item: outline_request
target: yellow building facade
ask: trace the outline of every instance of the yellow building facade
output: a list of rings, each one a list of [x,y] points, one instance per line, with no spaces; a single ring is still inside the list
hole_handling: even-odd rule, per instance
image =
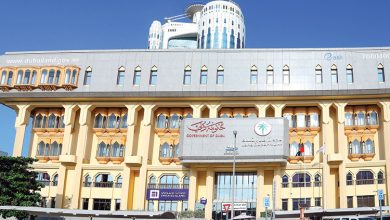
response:
[[[39,160],[34,164],[39,180],[46,185],[41,191],[44,206],[60,208],[97,210],[133,210],[168,211],[205,210],[206,219],[220,219],[225,206],[231,202],[231,181],[232,163],[181,163],[180,152],[184,146],[180,146],[180,127],[185,118],[222,118],[229,121],[238,118],[286,118],[289,123],[289,154],[283,163],[263,162],[237,163],[236,174],[236,215],[244,212],[259,217],[265,210],[263,201],[266,196],[272,200],[269,209],[282,210],[296,210],[301,202],[324,209],[380,206],[376,191],[384,189],[385,199],[382,204],[387,205],[389,201],[387,194],[390,186],[387,182],[390,163],[390,99],[387,82],[377,82],[377,76],[389,61],[377,59],[363,62],[352,55],[355,49],[334,49],[333,53],[342,54],[344,60],[294,59],[301,56],[323,57],[323,50],[269,51],[265,50],[213,51],[152,52],[148,51],[99,51],[12,53],[2,56],[0,71],[2,75],[0,101],[16,111],[14,156],[21,156],[23,143],[28,143],[30,156]],[[34,64],[9,65],[9,60],[18,59],[24,60],[52,56],[77,57],[77,61],[59,65],[48,65],[45,61]],[[158,193],[183,193],[182,201],[176,195],[170,200],[149,195],[154,190]],[[333,75],[336,65],[338,69],[338,83],[334,84]],[[349,72],[353,68],[353,81],[349,82]],[[364,49],[365,54],[373,53],[374,49]],[[25,138],[27,132],[31,132],[31,140]],[[202,85],[206,73],[206,85]],[[374,76],[366,78],[369,72]],[[189,86],[186,77],[190,76]]]

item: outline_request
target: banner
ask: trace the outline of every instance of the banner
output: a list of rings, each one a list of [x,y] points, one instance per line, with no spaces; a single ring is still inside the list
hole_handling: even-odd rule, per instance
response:
[[[157,200],[176,201],[184,201],[188,200],[189,193],[189,189],[147,189],[147,200]]]

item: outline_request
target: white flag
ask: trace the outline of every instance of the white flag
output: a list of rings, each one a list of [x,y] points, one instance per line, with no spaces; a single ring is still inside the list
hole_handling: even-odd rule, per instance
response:
[[[323,146],[319,148],[316,153],[318,154],[319,153],[325,153],[326,149],[326,146]]]

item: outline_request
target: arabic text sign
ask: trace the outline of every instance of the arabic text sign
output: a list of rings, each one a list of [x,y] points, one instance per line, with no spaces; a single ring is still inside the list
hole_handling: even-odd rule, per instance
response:
[[[173,201],[188,200],[189,190],[187,189],[148,189],[147,192],[147,200],[164,200]]]

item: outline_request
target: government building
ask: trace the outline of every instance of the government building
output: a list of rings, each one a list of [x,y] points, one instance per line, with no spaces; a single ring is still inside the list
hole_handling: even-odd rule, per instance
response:
[[[297,210],[301,204],[325,209],[375,207],[388,204],[390,153],[390,83],[386,68],[390,66],[390,48],[247,49],[243,49],[244,35],[229,38],[228,45],[234,41],[233,49],[223,48],[223,27],[232,25],[232,21],[221,16],[219,20],[220,40],[211,40],[216,47],[184,48],[152,48],[145,50],[107,50],[8,52],[0,56],[0,103],[14,109],[17,114],[15,124],[16,132],[13,156],[21,156],[23,143],[27,143],[29,147],[28,155],[39,160],[33,165],[38,174],[37,179],[46,186],[41,190],[42,206],[56,208],[94,210],[204,211],[207,219],[225,219],[225,210],[235,209],[235,215],[245,214],[259,217],[267,210]],[[213,1],[195,13],[200,26],[205,15],[211,24],[218,23],[209,11],[222,11],[243,19],[242,12],[230,11],[233,3],[224,1]],[[203,45],[202,35],[203,29],[195,35],[195,45]],[[208,44],[207,36],[215,36],[215,28],[207,29],[204,42]],[[155,41],[164,44],[179,45],[176,36],[174,41]],[[378,190],[384,191],[384,200],[378,200]],[[234,182],[232,170],[234,157],[236,162]],[[24,138],[31,132],[31,139]],[[271,203],[265,207],[267,198]]]

